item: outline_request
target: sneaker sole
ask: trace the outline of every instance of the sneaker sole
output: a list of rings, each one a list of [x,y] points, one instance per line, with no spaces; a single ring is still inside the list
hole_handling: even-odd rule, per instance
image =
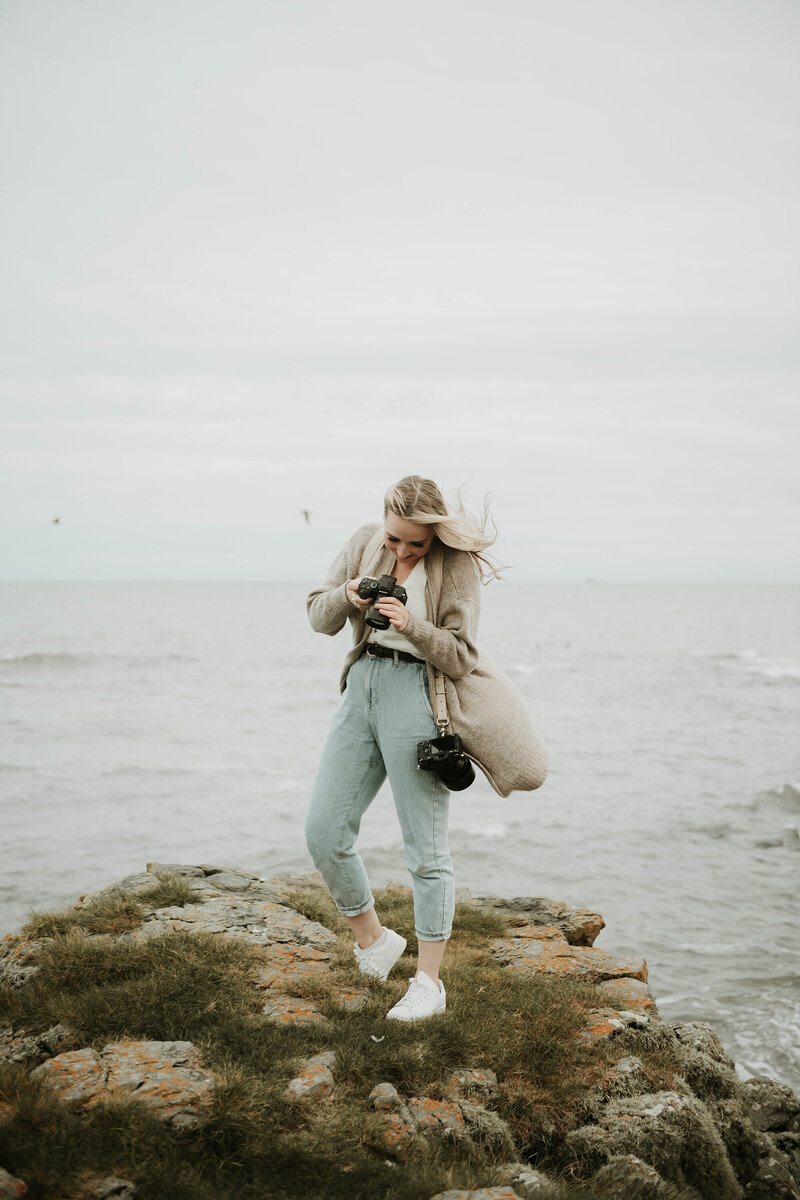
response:
[[[385,1015],[385,1019],[395,1020],[404,1023],[413,1023],[420,1021],[428,1020],[434,1017],[445,1014],[446,1009],[444,1007],[424,1016],[414,1017],[405,1017],[397,1014],[393,1015],[391,1011]]]

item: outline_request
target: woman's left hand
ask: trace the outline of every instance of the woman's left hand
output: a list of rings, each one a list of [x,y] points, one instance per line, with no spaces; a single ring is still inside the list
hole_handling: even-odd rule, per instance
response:
[[[409,620],[409,614],[407,608],[397,600],[391,597],[385,597],[378,602],[375,607],[381,614],[389,618],[391,625],[399,632],[403,632],[407,627]]]

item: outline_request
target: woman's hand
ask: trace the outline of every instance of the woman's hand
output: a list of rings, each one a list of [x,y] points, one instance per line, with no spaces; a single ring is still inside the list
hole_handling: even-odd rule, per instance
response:
[[[389,618],[391,625],[399,632],[405,631],[409,622],[409,614],[407,608],[399,601],[392,597],[383,597],[375,606],[378,612]]]
[[[362,598],[358,593],[358,587],[360,582],[360,578],[347,581],[346,586],[346,594],[350,603],[361,611],[365,611],[371,607],[372,603],[371,598]]]

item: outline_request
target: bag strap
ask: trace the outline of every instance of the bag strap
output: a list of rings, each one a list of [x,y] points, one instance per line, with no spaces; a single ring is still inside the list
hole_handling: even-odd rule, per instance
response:
[[[442,672],[434,667],[435,701],[435,720],[439,734],[443,734],[449,722],[445,685],[445,678]]]

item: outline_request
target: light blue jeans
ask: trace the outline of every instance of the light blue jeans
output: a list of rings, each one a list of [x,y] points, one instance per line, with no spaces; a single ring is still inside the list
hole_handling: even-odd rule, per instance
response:
[[[416,744],[437,734],[428,691],[427,667],[421,664],[361,656],[349,670],[345,692],[331,724],[313,786],[305,826],[308,849],[340,912],[353,917],[368,911],[374,903],[364,865],[355,847],[362,817],[388,775],[405,846],[406,864],[412,879],[416,933],[419,940],[438,941],[450,937],[455,902],[454,879],[447,832],[449,793],[434,772],[417,770]]]

